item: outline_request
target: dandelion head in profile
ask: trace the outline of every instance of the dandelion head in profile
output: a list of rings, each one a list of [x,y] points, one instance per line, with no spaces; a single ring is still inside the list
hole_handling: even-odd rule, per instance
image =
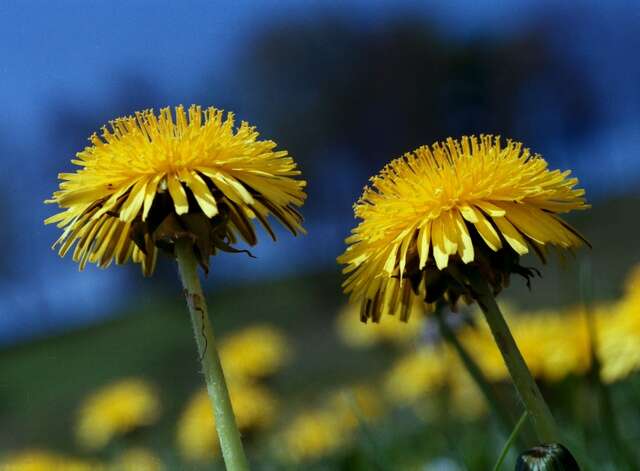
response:
[[[413,297],[420,295],[429,304],[444,300],[452,304],[468,293],[465,280],[471,269],[481,274],[496,295],[508,282],[511,273],[517,273],[529,278],[533,272],[519,264],[519,257],[533,250],[544,260],[548,245],[571,250],[587,242],[558,215],[587,207],[584,190],[576,188],[577,179],[569,177],[570,171],[549,170],[547,163],[540,155],[533,154],[520,143],[512,141],[502,143],[499,137],[484,135],[477,138],[473,136],[422,147],[388,164],[371,182],[354,208],[359,224],[347,240],[348,248],[338,259],[347,277],[343,285],[354,301],[361,302],[361,319],[377,321],[383,313],[399,314],[404,321],[408,317]]]
[[[303,205],[305,182],[297,178],[300,174],[295,162],[285,150],[276,150],[275,142],[259,139],[257,130],[244,121],[236,128],[233,115],[212,107],[205,110],[194,104],[186,112],[182,106],[162,109],[158,116],[151,110],[139,112],[132,116],[116,119],[90,138],[91,143],[72,162],[81,168],[73,173],[62,173],[60,187],[47,202],[58,204],[63,211],[47,219],[45,223],[56,223],[64,232],[55,245],[63,257],[73,246],[73,258],[83,269],[88,262],[105,268],[114,261],[119,265],[131,260],[141,264],[145,275],[153,274],[158,249],[173,253],[175,239],[190,238],[200,265],[207,270],[209,257],[218,250],[237,251],[233,246],[240,238],[250,245],[256,244],[255,220],[259,222],[275,240],[275,235],[267,216],[272,215],[294,234],[302,232],[302,218],[296,207]]]

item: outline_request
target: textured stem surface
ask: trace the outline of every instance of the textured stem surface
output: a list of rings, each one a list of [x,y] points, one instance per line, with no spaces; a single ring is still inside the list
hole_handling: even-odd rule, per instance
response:
[[[537,435],[541,443],[560,443],[559,435],[556,423],[547,405],[520,352],[505,320],[486,281],[481,275],[477,274],[471,278],[472,288],[476,299],[484,314],[491,331],[504,360],[519,396],[531,418]]]
[[[176,257],[191,318],[200,359],[209,397],[213,406],[216,427],[226,468],[230,471],[245,471],[249,469],[236,423],[220,360],[217,352],[211,325],[197,270],[198,266],[193,250],[193,245],[191,241],[185,238],[177,241],[175,245]]]

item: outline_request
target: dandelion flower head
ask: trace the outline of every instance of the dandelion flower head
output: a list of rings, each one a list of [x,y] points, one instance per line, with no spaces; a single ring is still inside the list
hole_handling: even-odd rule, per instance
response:
[[[109,385],[95,392],[86,399],[79,410],[78,419],[76,425],[76,434],[79,444],[88,449],[99,449],[105,446],[115,436],[127,433],[141,427],[151,425],[156,422],[160,414],[160,401],[155,389],[145,381],[135,378],[128,378]]]
[[[359,224],[346,240],[348,248],[337,260],[346,267],[343,271],[347,277],[343,286],[354,302],[360,303],[362,320],[378,320],[383,313],[397,314],[406,319],[414,296],[419,292],[429,304],[442,299],[453,303],[463,293],[450,288],[455,285],[451,270],[471,265],[478,267],[496,292],[508,281],[509,274],[513,272],[530,276],[531,272],[518,264],[519,257],[532,249],[543,258],[547,245],[571,250],[587,242],[558,215],[587,207],[584,190],[575,188],[578,179],[569,178],[570,171],[549,170],[547,163],[540,155],[533,154],[520,143],[512,141],[503,144],[498,136],[484,135],[479,138],[466,137],[422,147],[391,162],[373,178],[354,208]]]
[[[47,203],[57,203],[63,211],[47,219],[45,223],[55,223],[64,230],[54,247],[58,246],[62,257],[75,245],[72,256],[82,270],[88,262],[105,268],[114,261],[119,265],[130,259],[141,264],[145,275],[153,273],[158,247],[172,252],[174,239],[187,236],[194,240],[194,249],[202,266],[207,269],[208,258],[218,250],[238,251],[232,246],[240,238],[252,246],[257,242],[254,224],[256,219],[275,240],[275,235],[267,219],[271,214],[294,234],[302,232],[301,217],[295,208],[303,204],[305,182],[295,178],[301,174],[293,160],[285,150],[276,150],[274,141],[259,140],[257,130],[244,121],[235,128],[233,115],[211,107],[205,110],[193,104],[186,112],[182,106],[162,109],[158,115],[149,110],[115,120],[89,139],[91,143],[71,162],[80,167],[76,172],[60,174],[60,188]]]

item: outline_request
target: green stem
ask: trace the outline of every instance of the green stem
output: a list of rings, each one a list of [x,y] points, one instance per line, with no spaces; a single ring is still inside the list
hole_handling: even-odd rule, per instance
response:
[[[245,471],[249,469],[236,423],[220,360],[217,351],[205,300],[202,290],[197,270],[198,266],[193,250],[193,242],[186,238],[176,241],[175,250],[178,267],[189,309],[200,359],[209,397],[213,406],[216,427],[224,460],[227,470],[232,471]]]
[[[498,421],[505,436],[512,429],[513,421],[509,414],[505,411],[493,388],[480,368],[465,349],[444,318],[442,304],[438,303],[435,310],[435,315],[441,334],[445,341],[453,347],[468,372],[490,406]]]
[[[496,302],[490,287],[484,278],[478,272],[472,272],[469,277],[474,296],[483,312],[498,347],[520,398],[531,418],[538,438],[543,443],[559,443],[559,434],[556,423],[548,407],[519,350],[507,324]]]
[[[504,447],[492,471],[498,471],[503,463],[509,451],[517,437],[528,416],[528,412],[525,411],[520,418],[515,426]]]

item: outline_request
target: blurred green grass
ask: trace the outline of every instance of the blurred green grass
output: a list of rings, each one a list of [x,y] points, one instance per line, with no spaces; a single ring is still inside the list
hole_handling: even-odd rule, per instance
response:
[[[188,314],[177,281],[173,293],[149,293],[107,322],[64,334],[24,344],[0,351],[0,453],[29,446],[52,448],[77,454],[72,433],[76,407],[85,396],[96,387],[126,376],[142,376],[151,380],[160,388],[164,406],[163,421],[135,439],[161,452],[167,463],[175,462],[175,423],[187,399],[201,384]],[[337,266],[321,272],[288,279],[245,284],[208,295],[214,326],[219,336],[254,322],[268,322],[284,329],[292,342],[295,355],[289,367],[268,383],[290,406],[302,405],[317,392],[342,384],[375,378],[389,366],[394,358],[383,348],[361,351],[351,350],[341,344],[334,331],[334,314],[346,301],[340,290],[341,275]],[[581,257],[590,257],[593,269],[594,299],[613,299],[621,294],[627,270],[640,259],[640,246],[637,242],[639,197],[624,197],[599,203],[590,211],[572,216],[569,220],[593,243],[593,250],[584,250],[575,258],[557,262],[552,256],[548,267],[543,267],[543,278],[533,280],[533,291],[528,291],[523,281],[514,278],[506,296],[525,309],[571,305],[579,301],[578,263]],[[486,434],[491,419],[472,424],[460,423],[450,417],[429,426],[419,426],[400,412],[375,429],[372,437],[362,437],[355,450],[329,463],[319,463],[315,469],[375,469],[376,456],[372,448],[383,447],[386,461],[399,465],[418,457],[438,456],[444,450],[469,469],[489,469],[502,446],[496,433]],[[586,396],[576,401],[574,397],[561,394],[553,397],[554,406],[565,409],[561,415],[581,419],[587,430],[597,426],[590,408],[594,399]],[[637,411],[640,383],[636,379],[616,393],[616,406]],[[588,444],[591,437],[577,430],[574,434]],[[606,455],[596,444],[592,454]],[[637,427],[629,426],[630,433],[637,435]],[[264,469],[282,469],[265,464]]]

